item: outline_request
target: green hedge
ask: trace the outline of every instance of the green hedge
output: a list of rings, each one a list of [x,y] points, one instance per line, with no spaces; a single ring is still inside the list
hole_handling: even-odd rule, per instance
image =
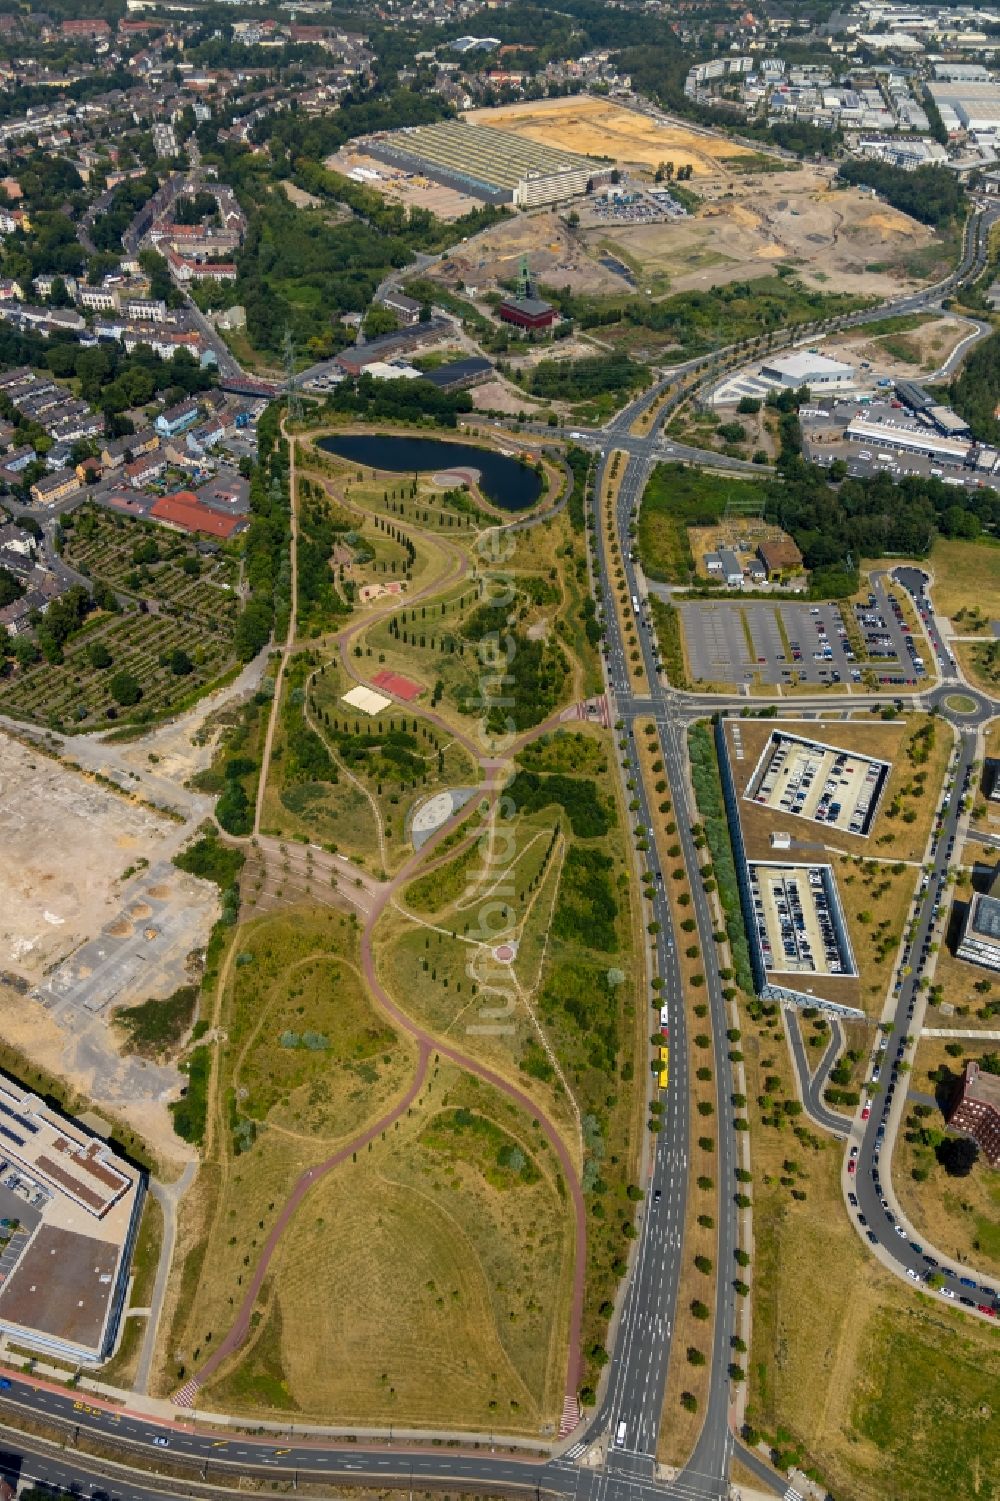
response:
[[[710,849],[738,984],[746,992],[752,994],[754,987],[735,865],[715,748],[710,727],[703,722],[691,726],[688,735],[688,746],[691,765],[691,776],[697,804]]]

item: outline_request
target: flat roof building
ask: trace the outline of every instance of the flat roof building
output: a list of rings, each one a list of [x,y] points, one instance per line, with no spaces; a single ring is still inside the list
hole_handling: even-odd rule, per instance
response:
[[[743,580],[743,568],[738,556],[732,549],[721,547],[718,554],[722,578],[729,587],[739,587]]]
[[[447,392],[455,391],[477,385],[492,379],[495,370],[489,360],[480,356],[471,356],[467,358],[450,362],[424,374],[424,378],[428,380],[440,390]]]
[[[552,305],[542,299],[535,297],[516,298],[510,297],[503,300],[498,307],[498,315],[501,320],[530,331],[544,330],[550,327],[556,320],[556,312]]]
[[[787,571],[793,571],[801,568],[803,561],[801,551],[790,537],[782,540],[762,543],[757,547],[757,554],[769,578]]]
[[[970,433],[969,423],[951,408],[937,404],[933,404],[927,410],[927,415],[941,434],[952,437]]]
[[[782,357],[768,359],[760,368],[761,377],[788,388],[849,386],[853,384],[855,375],[854,366],[813,352],[798,352]]]
[[[587,157],[523,137],[501,129],[452,119],[383,133],[365,141],[365,150],[377,159],[419,172],[432,179],[490,203],[511,203],[524,208],[565,201],[585,193],[592,179],[609,169],[604,163],[591,162]]]
[[[849,440],[921,454],[959,464],[964,463],[971,444],[966,440],[943,437],[929,429],[856,419],[849,423],[845,435]]]
[[[1000,894],[992,894],[1000,891],[1000,877],[989,894],[974,893],[969,904],[955,956],[981,967],[1000,971]]]
[[[972,1137],[977,1143],[992,1168],[1000,1167],[1000,1077],[983,1072],[978,1062],[971,1060],[966,1063],[959,1094],[948,1117],[948,1124]]]
[[[934,406],[934,400],[919,384],[905,380],[897,380],[895,384],[895,392],[900,401],[912,411],[917,413],[928,411]]]
[[[128,1273],[145,1190],[143,1174],[116,1154],[110,1146],[11,1081],[0,1076],[0,1212],[17,1226],[6,1249],[0,1291],[0,1328],[21,1343],[85,1363],[99,1364],[113,1349],[128,1283]]]

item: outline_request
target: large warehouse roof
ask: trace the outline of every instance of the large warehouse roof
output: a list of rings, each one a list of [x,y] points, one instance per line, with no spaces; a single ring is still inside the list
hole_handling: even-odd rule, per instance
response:
[[[444,121],[428,125],[406,128],[388,133],[379,138],[381,143],[411,157],[450,171],[459,177],[470,178],[495,188],[513,190],[526,176],[585,170],[592,173],[598,169],[587,157],[544,145],[503,130],[456,121]]]
[[[820,354],[801,352],[782,357],[770,358],[761,366],[763,374],[775,374],[786,380],[797,380],[807,384],[811,380],[850,379],[854,373],[853,366]]]

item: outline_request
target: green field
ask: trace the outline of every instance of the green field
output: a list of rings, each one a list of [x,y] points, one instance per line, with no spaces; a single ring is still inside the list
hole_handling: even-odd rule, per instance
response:
[[[393,708],[374,720],[359,714],[341,701],[351,684],[338,664],[315,653],[302,653],[286,674],[279,724],[272,755],[271,774],[264,805],[264,827],[282,836],[307,838],[388,869],[409,853],[409,821],[415,807],[442,788],[475,785],[480,779],[479,769],[465,749],[414,710]]]
[[[583,1132],[583,1181],[588,1203],[588,1276],[583,1347],[590,1351],[583,1386],[592,1389],[600,1369],[609,1298],[622,1271],[631,1227],[629,1188],[642,1132],[630,1083],[636,1073],[637,1048],[646,1031],[638,990],[625,838],[604,743],[592,732],[558,731],[525,751],[520,770],[506,789],[507,815],[481,825],[480,838],[410,884],[402,896],[407,908],[434,923],[433,929],[394,914],[386,927],[380,969],[385,983],[430,1030],[460,1038],[464,1047],[532,1093],[571,1136]],[[516,943],[516,960],[507,972],[491,958],[495,943]],[[499,1027],[481,1024],[498,1017]]]

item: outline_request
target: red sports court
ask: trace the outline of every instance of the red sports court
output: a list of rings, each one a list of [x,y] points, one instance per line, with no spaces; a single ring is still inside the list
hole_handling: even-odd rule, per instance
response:
[[[405,702],[409,702],[416,698],[424,691],[422,685],[402,675],[387,669],[381,671],[372,678],[372,684],[378,688]]]

